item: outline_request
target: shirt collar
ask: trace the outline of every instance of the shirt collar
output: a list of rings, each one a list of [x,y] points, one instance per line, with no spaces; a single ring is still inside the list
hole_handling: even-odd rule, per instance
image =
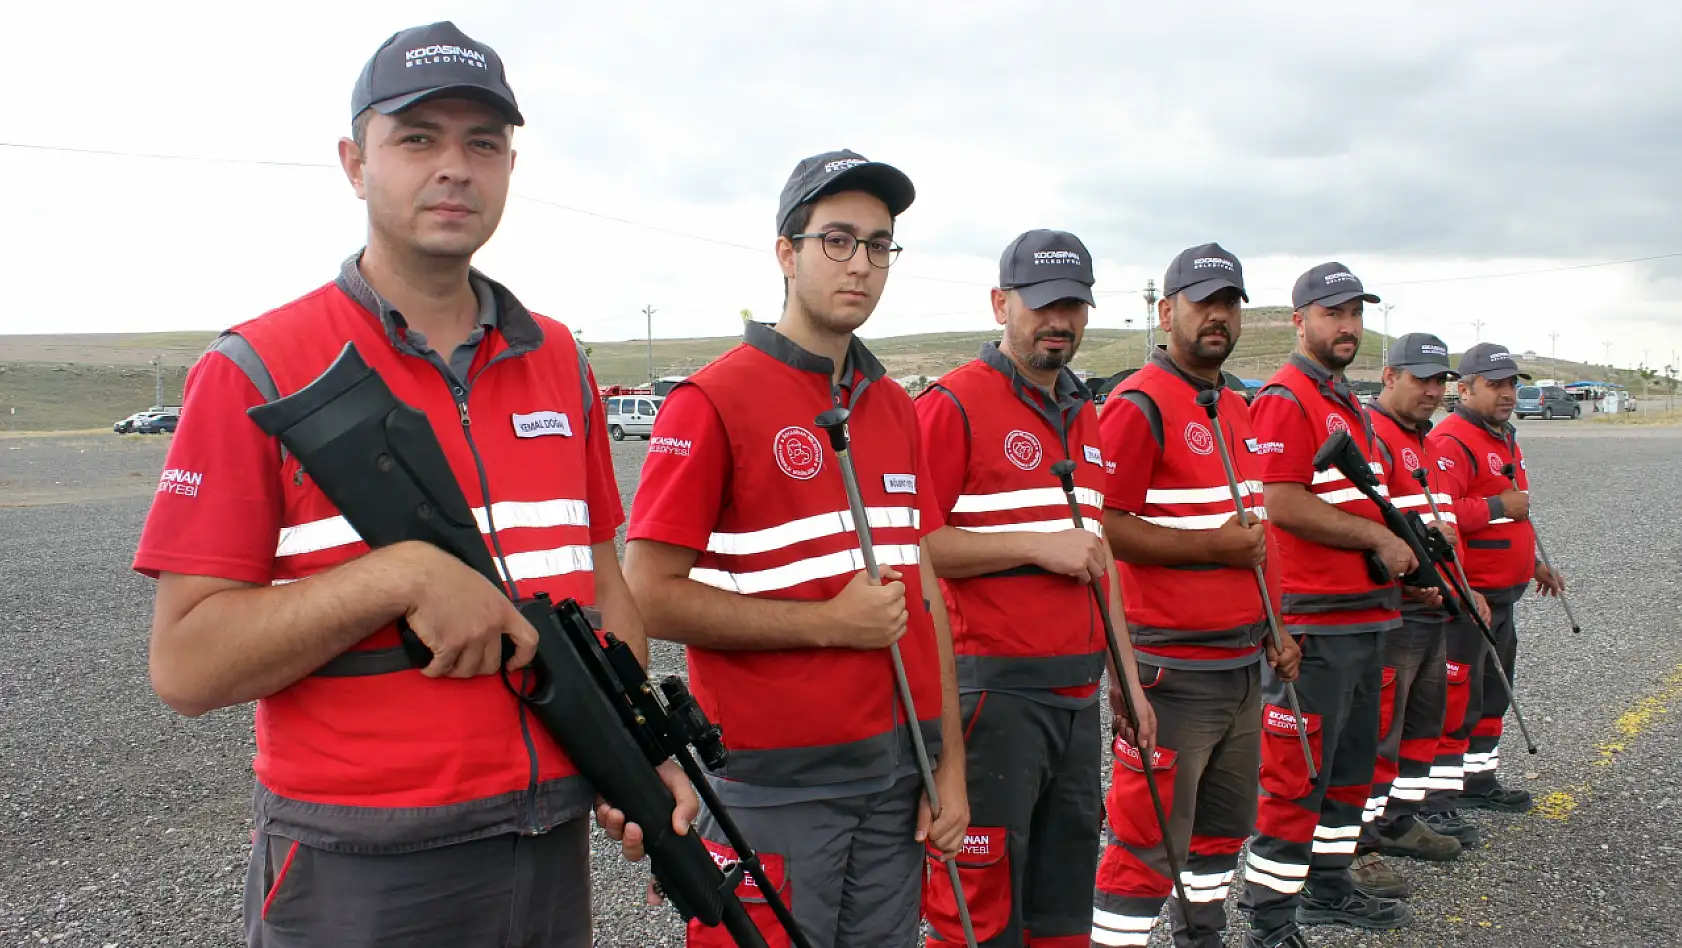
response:
[[[768,324],[751,321],[744,326],[743,339],[744,343],[795,369],[820,374],[828,378],[835,378],[835,365],[830,358],[806,350]],[[885,375],[885,367],[855,334],[851,339],[842,367],[842,384],[851,385],[853,376],[861,374],[869,381],[877,381]]]
[[[505,287],[470,267],[469,280],[479,305],[476,330],[481,338],[491,329],[500,329],[510,348],[523,351],[538,346],[542,340],[542,330],[532,315]],[[407,324],[403,316],[367,282],[359,267],[362,250],[343,261],[336,284],[343,292],[379,320],[393,346],[405,352],[415,353],[404,337]]]
[[[1001,343],[997,341],[989,341],[981,347],[979,358],[989,366],[1004,375],[1015,385],[1044,391],[1024,376],[1014,362],[1002,352]],[[1060,409],[1067,410],[1090,398],[1090,392],[1066,366],[1059,370],[1051,394]]]
[[[1317,383],[1327,388],[1335,395],[1350,403],[1359,404],[1353,390],[1349,385],[1346,378],[1335,377],[1329,369],[1300,352],[1293,352],[1289,358],[1290,363]]]

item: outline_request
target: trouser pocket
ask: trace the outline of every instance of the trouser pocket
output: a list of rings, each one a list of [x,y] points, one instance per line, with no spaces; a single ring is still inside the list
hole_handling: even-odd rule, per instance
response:
[[[1379,714],[1379,734],[1381,739],[1388,736],[1395,721],[1396,713],[1395,703],[1398,673],[1395,667],[1385,666],[1382,671]]]
[[[1011,917],[1013,904],[1012,873],[1008,850],[1008,833],[1004,827],[971,827],[966,829],[962,849],[955,861],[977,941],[985,941],[1004,931]],[[927,861],[923,892],[924,914],[937,938],[944,941],[962,943],[964,938],[951,881],[951,874],[939,852],[927,846]]]
[[[1162,829],[1157,821],[1140,751],[1120,737],[1116,737],[1112,746],[1114,757],[1111,785],[1106,804],[1110,828],[1117,838],[1136,848],[1150,848],[1161,844],[1163,837]],[[1177,772],[1177,751],[1157,746],[1152,753],[1151,769],[1164,810],[1164,818],[1171,818]]]
[[[763,936],[769,948],[790,948],[791,940],[772,910],[764,892],[752,874],[745,872],[735,894],[743,904],[749,917]],[[735,948],[736,942],[723,926],[706,926],[692,919],[688,924],[687,945],[691,948]],[[758,856],[769,880],[784,903],[792,908],[792,897],[788,868],[782,855],[759,852]],[[736,855],[732,847],[703,838],[703,842],[716,863],[722,868],[736,861]]]
[[[1290,709],[1265,703],[1262,716],[1260,785],[1272,796],[1292,800],[1307,797],[1313,785],[1302,750],[1295,716]],[[1308,740],[1316,773],[1323,769],[1321,716],[1304,711],[1303,716],[1308,732]]]

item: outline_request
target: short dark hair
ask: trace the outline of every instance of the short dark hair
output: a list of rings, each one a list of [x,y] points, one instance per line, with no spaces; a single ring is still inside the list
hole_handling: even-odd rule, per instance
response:
[[[353,120],[351,136],[359,151],[365,150],[368,126],[371,122],[374,112],[372,108],[368,108],[357,114]]]
[[[780,229],[779,235],[793,239],[794,235],[803,233],[809,225],[814,206],[812,201],[795,207]]]

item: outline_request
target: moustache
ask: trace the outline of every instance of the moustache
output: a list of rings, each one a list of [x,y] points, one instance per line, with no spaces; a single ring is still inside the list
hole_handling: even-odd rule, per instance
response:
[[[1050,339],[1062,339],[1072,342],[1074,339],[1074,334],[1069,331],[1042,331],[1034,336],[1035,342]]]
[[[1358,338],[1352,335],[1345,334],[1340,336],[1332,342],[1333,347],[1334,346],[1346,343],[1355,344],[1359,343]]]
[[[1212,324],[1202,327],[1199,331],[1199,336],[1218,335],[1230,341],[1231,337],[1230,331],[1224,324]]]

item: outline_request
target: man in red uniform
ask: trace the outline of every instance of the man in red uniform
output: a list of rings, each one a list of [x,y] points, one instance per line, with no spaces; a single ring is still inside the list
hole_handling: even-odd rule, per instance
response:
[[[1244,289],[1240,260],[1216,243],[1182,251],[1168,266],[1158,315],[1169,343],[1117,387],[1100,416],[1104,455],[1112,468],[1103,523],[1123,584],[1128,623],[1159,731],[1154,766],[1168,811],[1171,842],[1184,867],[1183,885],[1195,917],[1183,918],[1176,901],[1171,909],[1175,944],[1181,948],[1217,948],[1225,925],[1224,903],[1235,874],[1238,852],[1255,826],[1264,688],[1295,680],[1300,651],[1292,639],[1278,653],[1271,638],[1254,567],[1274,573],[1260,497],[1262,451],[1241,396],[1223,388],[1221,367],[1241,338]],[[1097,880],[1091,935],[1092,944],[1144,946],[1172,884],[1137,752],[1118,747],[1107,804],[1111,828]],[[1214,430],[1196,399],[1204,391],[1218,391],[1221,428],[1248,513],[1246,527],[1239,521]],[[1271,669],[1259,670],[1264,651]]]
[[[1402,604],[1402,627],[1385,634],[1383,684],[1381,697],[1379,758],[1362,833],[1351,872],[1357,885],[1372,894],[1399,898],[1411,895],[1412,885],[1383,862],[1383,854],[1437,861],[1457,859],[1462,845],[1454,838],[1438,834],[1415,817],[1434,778],[1446,778],[1444,772],[1432,773],[1445,712],[1446,690],[1446,613],[1441,609],[1440,596],[1453,594],[1445,589],[1429,594],[1410,589]],[[1449,365],[1447,345],[1431,334],[1414,333],[1398,338],[1389,349],[1381,393],[1371,407],[1371,422],[1384,450],[1382,462],[1393,505],[1403,511],[1414,510],[1430,523],[1432,498],[1444,519],[1434,526],[1451,539],[1455,538],[1453,500],[1435,489],[1429,498],[1413,475],[1418,470],[1435,473],[1435,459],[1426,442],[1432,416],[1442,404],[1446,383],[1455,376]],[[1464,617],[1455,624],[1471,625]]]
[[[1430,441],[1445,465],[1441,488],[1453,497],[1466,552],[1465,570],[1471,585],[1487,599],[1501,660],[1510,674],[1515,674],[1516,641],[1514,606],[1533,579],[1542,595],[1559,595],[1565,582],[1536,557],[1534,530],[1528,520],[1528,476],[1510,417],[1515,404],[1517,379],[1528,379],[1504,347],[1488,342],[1468,349],[1459,363],[1461,401],[1456,411],[1433,430]],[[1448,722],[1451,740],[1465,741],[1463,789],[1432,794],[1426,806],[1436,830],[1476,840],[1476,828],[1458,812],[1462,807],[1524,812],[1532,806],[1529,792],[1503,786],[1494,775],[1499,763],[1499,741],[1508,701],[1492,663],[1484,663],[1482,649],[1466,657],[1469,679],[1465,717],[1459,722]],[[1517,477],[1517,487],[1505,472],[1509,464]]]
[[[184,413],[133,566],[158,580],[150,659],[153,687],[168,705],[188,716],[256,700],[255,829],[245,892],[247,943],[266,948],[522,944],[555,948],[591,944],[588,811],[595,793],[499,678],[504,636],[518,644],[509,670],[529,662],[537,638],[509,598],[542,593],[598,605],[609,628],[647,657],[641,621],[617,566],[613,534],[623,518],[592,374],[566,327],[528,311],[508,290],[469,267],[500,221],[513,164],[512,127],[523,123],[496,53],[444,21],[395,34],[371,58],[353,92],[353,135],[339,143],[342,166],[369,213],[368,245],[343,263],[337,280],[222,335],[190,372]],[[460,487],[495,547],[508,594],[433,545],[410,542],[370,551],[294,458],[248,419],[246,409],[298,391],[326,369],[349,341],[403,402],[426,413]],[[408,666],[393,623],[404,619],[435,656],[423,671]],[[669,763],[680,832],[696,811],[692,788]],[[641,832],[607,813],[632,854]]]
[[[979,943],[998,948],[1086,948],[1089,892],[1096,872],[1100,800],[1101,725],[1096,693],[1108,654],[1090,583],[1105,587],[1116,629],[1124,628],[1111,563],[1099,534],[1106,460],[1099,443],[1097,418],[1087,390],[1066,366],[1078,350],[1093,302],[1091,253],[1072,233],[1035,229],[1015,238],[1001,256],[999,286],[991,291],[993,314],[1004,328],[1002,341],[984,344],[978,358],[939,379],[916,401],[924,443],[930,446],[930,488],[947,525],[928,538],[952,628],[966,750],[971,824],[966,834],[964,883]],[[926,908],[937,942],[961,942],[947,873],[931,872]],[[1072,459],[1085,529],[1076,529],[1052,464]],[[1137,707],[1147,707],[1129,667]]]
[[[913,946],[918,939],[924,840],[955,856],[967,826],[964,757],[950,640],[924,538],[941,525],[912,402],[855,335],[876,307],[898,248],[893,239],[895,219],[913,202],[913,187],[904,173],[846,150],[801,160],[784,188],[777,218],[777,257],[785,278],[786,308],[775,327],[749,322],[741,344],[672,390],[659,414],[628,531],[627,576],[659,637],[685,644],[694,696],[724,734],[730,761],[710,778],[815,946]],[[849,408],[850,449],[883,577],[880,586],[868,581],[839,465],[814,419],[835,405]],[[921,727],[936,766],[941,812],[932,815],[920,787],[909,727]],[[888,646],[899,642],[919,721],[910,721],[897,696]],[[710,815],[703,813],[699,829],[720,861],[734,857]],[[757,890],[744,881],[742,895],[765,932],[777,927]],[[721,930],[691,927],[691,946],[730,944]]]
[[[1380,474],[1379,449],[1363,409],[1342,375],[1360,348],[1364,302],[1378,301],[1344,265],[1334,262],[1316,266],[1298,278],[1292,292],[1298,349],[1255,398],[1251,414],[1261,455],[1265,503],[1281,555],[1282,619],[1290,633],[1303,637],[1299,697],[1318,764],[1318,777],[1309,780],[1293,720],[1276,687],[1265,692],[1257,835],[1250,841],[1242,905],[1253,923],[1247,944],[1271,948],[1306,945],[1296,925],[1334,923],[1386,930],[1407,925],[1412,913],[1403,902],[1371,896],[1355,887],[1349,874],[1376,761],[1384,633],[1400,626],[1400,589],[1395,579],[1416,567],[1412,551],[1386,528],[1376,507],[1335,469],[1316,473],[1311,462],[1320,446],[1335,432],[1348,432],[1361,456]]]

